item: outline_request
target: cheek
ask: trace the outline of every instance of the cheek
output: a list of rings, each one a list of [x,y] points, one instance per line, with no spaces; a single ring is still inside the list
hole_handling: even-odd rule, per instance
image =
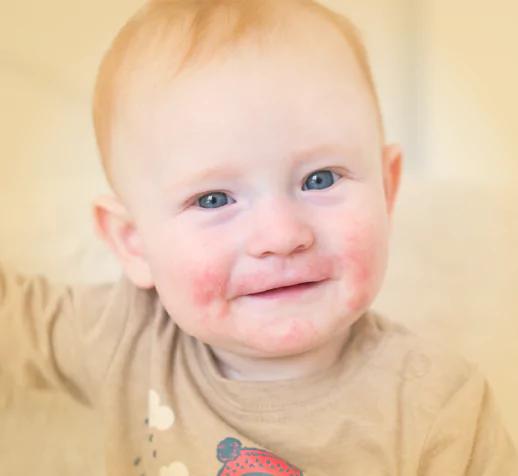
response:
[[[201,269],[191,270],[185,278],[190,284],[192,299],[194,304],[198,307],[205,307],[212,303],[215,300],[224,296],[224,292],[226,287],[227,275],[225,268],[212,264],[214,265],[207,265]]]
[[[226,293],[229,267],[228,263],[222,261],[206,263],[200,259],[195,262],[184,261],[183,263],[178,260],[175,265],[177,271],[174,276],[170,276],[170,280],[167,286],[169,293],[165,292],[162,297],[163,303],[166,299],[169,305],[168,310],[176,316],[177,323],[186,332],[202,340],[207,340],[213,337],[215,326],[219,328],[227,316],[229,311]]]
[[[180,237],[170,235],[154,248],[166,251],[155,254],[153,262],[154,266],[155,284],[162,302],[170,314],[174,316],[179,326],[185,331],[200,338],[213,332],[215,326],[219,328],[229,313],[227,298],[229,277],[234,264],[235,258],[232,247],[221,240],[215,243],[208,239],[202,239],[187,233]],[[175,247],[171,247],[170,243],[175,243]]]
[[[195,265],[191,263],[185,267],[185,273],[182,278],[184,283],[188,286],[187,295],[190,295],[190,303],[194,308],[196,314],[206,330],[211,328],[211,322],[217,322],[220,324],[228,316],[229,306],[227,298],[229,277],[231,273],[232,264],[230,259],[222,256],[217,259],[213,255],[210,262],[204,261],[200,261]]]
[[[385,268],[386,262],[386,231],[381,227],[375,227],[367,225],[362,225],[346,233],[343,240],[344,246],[340,258],[346,278],[349,295],[347,305],[352,310],[357,310],[368,306],[378,291]]]
[[[166,285],[170,288],[174,286],[174,292],[182,296],[184,304],[201,309],[205,308],[225,297],[228,279],[232,266],[232,254],[230,249],[222,243],[214,243],[213,237],[195,236],[191,233],[186,233],[181,237],[177,236],[169,238],[166,243],[176,242],[176,246],[167,259],[160,259],[156,260],[166,281]]]

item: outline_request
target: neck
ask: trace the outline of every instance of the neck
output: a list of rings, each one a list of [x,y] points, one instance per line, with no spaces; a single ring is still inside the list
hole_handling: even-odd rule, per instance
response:
[[[211,348],[219,370],[224,377],[231,380],[254,381],[270,381],[300,379],[330,368],[338,359],[343,348],[350,335],[350,327],[344,332],[340,333],[332,340],[317,348],[301,354],[272,358],[252,357],[235,354],[221,349]]]

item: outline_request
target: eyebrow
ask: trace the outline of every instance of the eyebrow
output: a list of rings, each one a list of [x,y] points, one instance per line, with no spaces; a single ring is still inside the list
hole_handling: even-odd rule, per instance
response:
[[[175,184],[181,186],[191,186],[198,183],[212,179],[230,179],[239,176],[241,167],[233,165],[215,165],[192,175]],[[290,160],[292,166],[295,167],[303,163],[307,162],[315,157],[325,155],[334,155],[349,156],[352,151],[339,144],[320,144],[318,146],[298,151],[292,154]]]

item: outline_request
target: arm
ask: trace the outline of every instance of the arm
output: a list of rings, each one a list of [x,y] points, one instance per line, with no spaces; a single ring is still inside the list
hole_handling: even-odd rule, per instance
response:
[[[40,276],[26,277],[0,266],[0,372],[4,383],[43,389],[47,388],[64,391],[84,404],[92,404],[96,382],[102,375],[114,349],[116,335],[110,335],[101,341],[95,357],[95,366],[87,365],[89,346],[103,335],[102,329],[108,324],[106,310],[116,291],[114,285],[80,286],[51,285],[48,280]]]
[[[509,476],[518,475],[518,457],[514,446],[501,420],[493,393],[486,380],[477,370],[475,368],[461,386],[452,394],[440,411],[430,429],[420,463],[419,476],[437,476],[441,475],[462,476]]]

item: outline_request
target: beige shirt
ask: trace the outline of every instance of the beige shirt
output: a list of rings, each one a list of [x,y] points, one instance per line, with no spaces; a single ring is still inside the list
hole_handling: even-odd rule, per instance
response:
[[[124,278],[114,285],[72,287],[51,285],[42,277],[25,278],[4,269],[0,274],[0,371],[16,384],[60,389],[101,412],[106,428],[106,466],[108,475],[141,476],[263,476],[276,475],[332,476],[518,476],[517,454],[500,420],[492,391],[477,368],[448,350],[415,335],[402,326],[369,311],[356,322],[338,361],[332,368],[304,379],[275,382],[248,382],[227,380],[219,373],[209,347],[182,332],[161,305],[155,291],[140,291]]]

